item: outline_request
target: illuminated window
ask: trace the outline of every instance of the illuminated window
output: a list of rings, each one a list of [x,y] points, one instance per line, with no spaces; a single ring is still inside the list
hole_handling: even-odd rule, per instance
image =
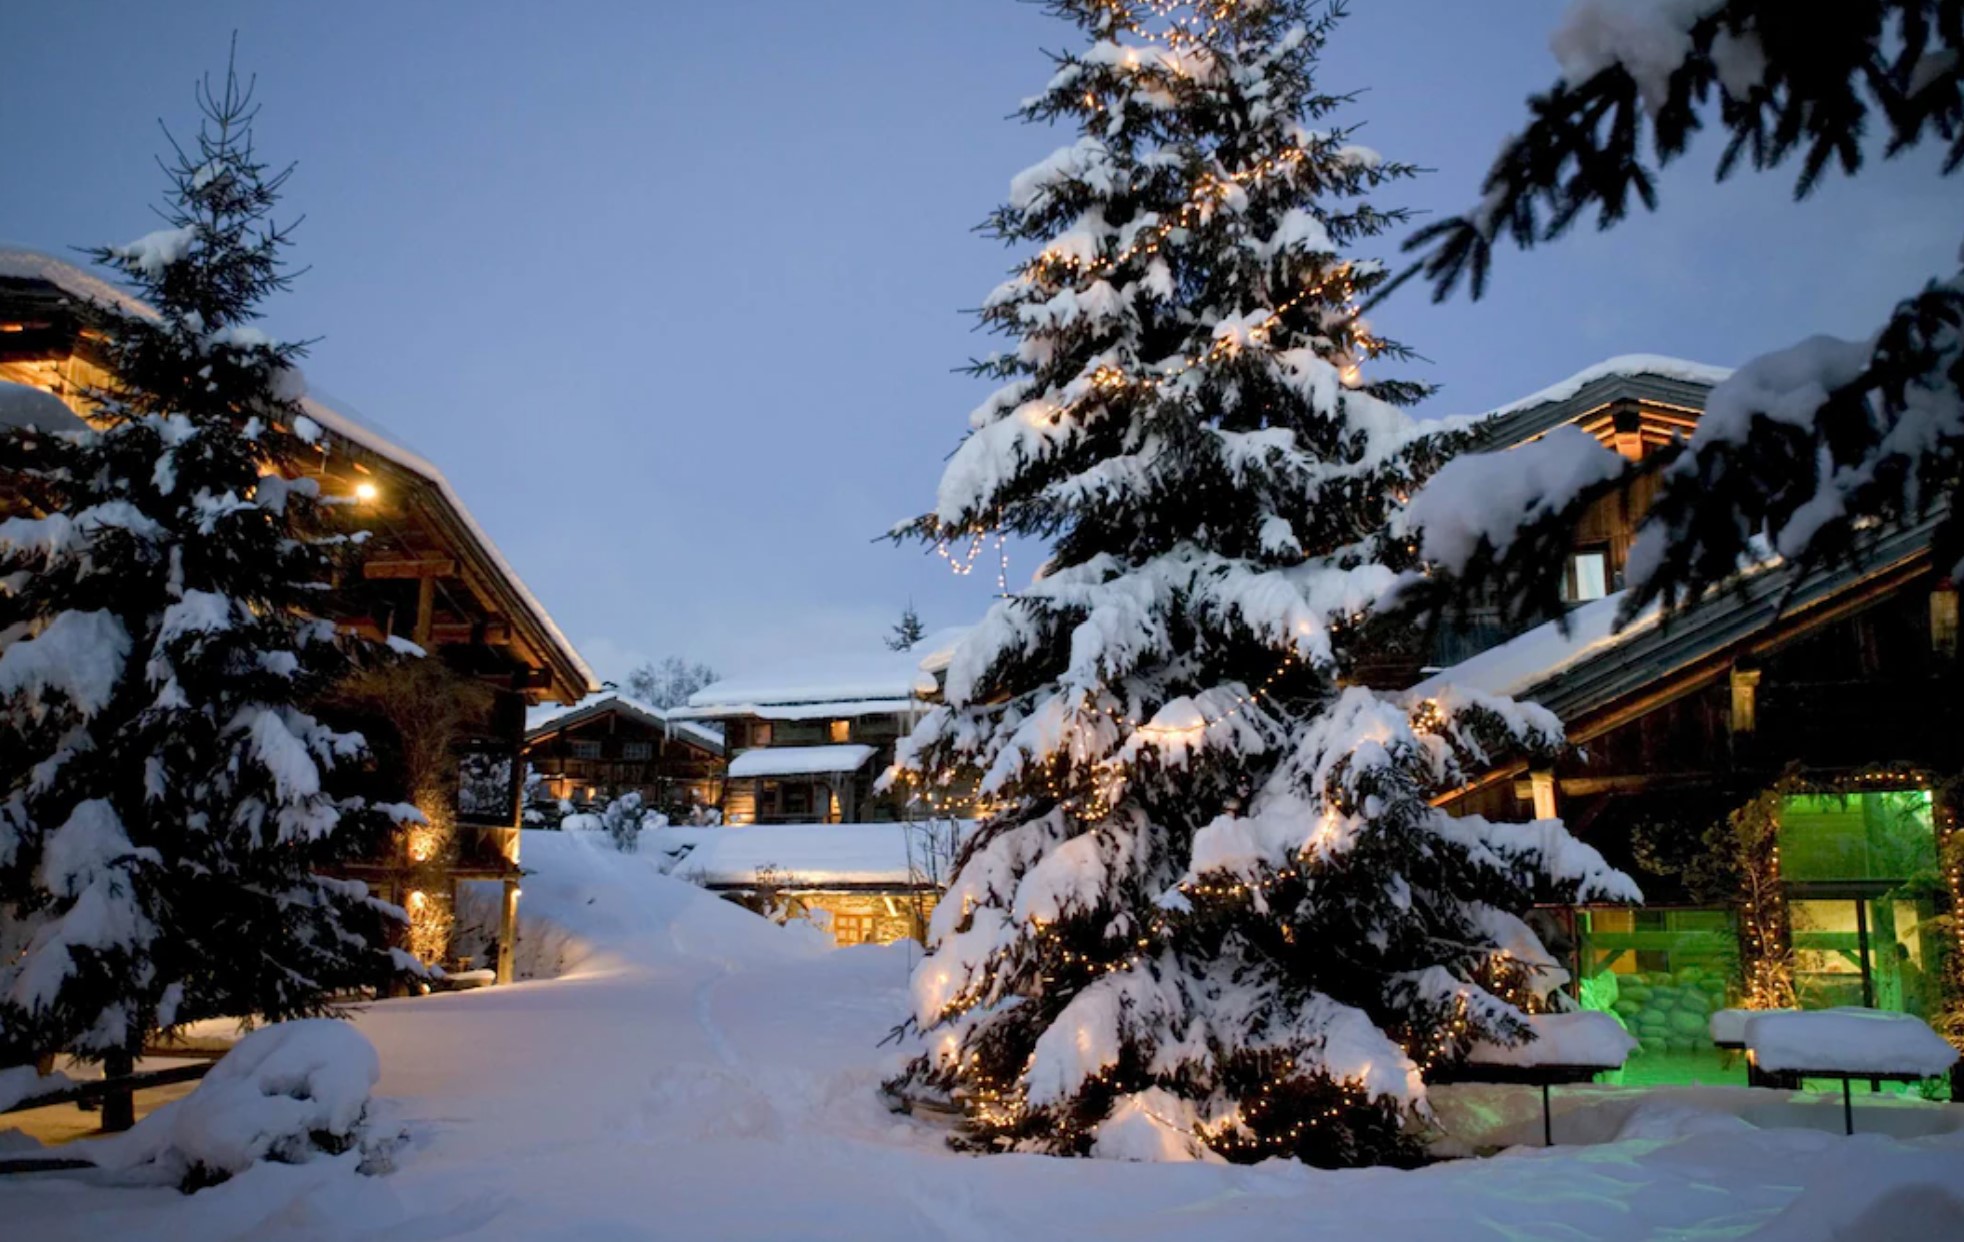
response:
[[[773,730],[771,722],[765,721],[753,721],[750,727],[750,745],[760,747],[771,746],[773,738]]]
[[[843,946],[873,942],[877,936],[875,921],[871,915],[857,914],[833,913],[831,917],[833,936],[836,944]]]
[[[1570,602],[1579,603],[1604,598],[1608,593],[1608,571],[1606,554],[1598,549],[1574,553],[1569,559],[1564,586],[1564,596]]]
[[[833,743],[846,743],[851,741],[851,721],[842,719],[831,721],[829,729],[829,740]]]

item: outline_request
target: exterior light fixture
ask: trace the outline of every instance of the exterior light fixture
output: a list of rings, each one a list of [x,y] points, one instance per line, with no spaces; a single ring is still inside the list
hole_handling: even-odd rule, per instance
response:
[[[377,487],[371,482],[363,481],[356,484],[354,491],[354,495],[357,500],[364,503],[373,502],[379,495]]]

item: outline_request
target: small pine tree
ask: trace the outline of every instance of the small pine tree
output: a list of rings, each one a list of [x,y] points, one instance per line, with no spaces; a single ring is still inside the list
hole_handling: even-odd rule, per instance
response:
[[[326,726],[305,708],[351,668],[352,648],[317,611],[348,540],[329,531],[315,482],[278,473],[316,433],[295,398],[299,344],[274,342],[250,325],[263,299],[288,285],[281,258],[289,237],[270,217],[291,168],[273,175],[253,152],[251,89],[228,68],[222,89],[199,88],[203,124],[189,151],[174,144],[163,230],[92,256],[125,277],[156,314],[144,318],[102,309],[109,384],[90,395],[97,430],[68,437],[11,436],[0,464],[40,515],[0,522],[0,829],[0,937],[16,951],[0,965],[0,1063],[57,1050],[125,1066],[153,1032],[210,1015],[260,1015],[269,1021],[330,1011],[334,990],[388,977],[383,907],[361,885],[322,874],[394,831],[393,814],[331,791],[334,773],[362,761],[362,737]]]
[[[1016,342],[975,369],[1001,382],[944,471],[935,508],[914,527],[927,541],[961,542],[998,528],[1053,544],[1034,585],[997,605],[955,653],[941,704],[901,746],[899,771],[929,784],[967,777],[996,809],[965,843],[913,986],[924,1050],[895,1088],[950,1096],[966,1107],[968,1143],[1066,1154],[1176,1148],[1250,1160],[1286,1154],[1324,1165],[1413,1160],[1426,1073],[1462,1057],[1474,1038],[1521,1039],[1530,992],[1511,965],[1545,956],[1519,915],[1538,899],[1630,898],[1635,889],[1554,821],[1520,826],[1445,816],[1429,800],[1503,748],[1550,749],[1560,728],[1546,712],[1472,694],[1383,695],[1357,683],[1391,638],[1371,624],[1372,603],[1412,565],[1408,544],[1383,532],[1399,501],[1451,447],[1419,435],[1400,407],[1424,389],[1362,374],[1372,358],[1401,356],[1355,313],[1385,270],[1343,253],[1403,218],[1368,197],[1409,174],[1323,125],[1343,101],[1317,91],[1312,73],[1340,4],[1313,14],[1310,0],[1049,0],[1089,37],[1023,110],[1026,119],[1075,123],[1079,138],[1015,180],[991,231],[1038,248],[984,304],[982,322]]]
[[[903,652],[909,650],[919,643],[925,635],[924,625],[910,600],[904,610],[899,621],[892,627],[890,635],[886,640],[886,644],[889,649],[898,652]]]

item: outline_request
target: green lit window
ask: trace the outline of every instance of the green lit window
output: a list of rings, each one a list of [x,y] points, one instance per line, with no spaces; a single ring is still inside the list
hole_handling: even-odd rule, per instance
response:
[[[1931,795],[1927,790],[1876,793],[1803,795],[1788,797],[1783,804],[1779,837],[1781,876],[1788,882],[1903,881],[1936,876],[1937,858]]]

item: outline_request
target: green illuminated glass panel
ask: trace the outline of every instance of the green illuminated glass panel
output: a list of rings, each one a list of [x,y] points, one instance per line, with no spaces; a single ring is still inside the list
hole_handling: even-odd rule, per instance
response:
[[[1800,795],[1787,798],[1782,807],[1779,837],[1781,876],[1788,882],[1906,881],[1936,877],[1937,857],[1931,794],[1927,790],[1876,793]]]

